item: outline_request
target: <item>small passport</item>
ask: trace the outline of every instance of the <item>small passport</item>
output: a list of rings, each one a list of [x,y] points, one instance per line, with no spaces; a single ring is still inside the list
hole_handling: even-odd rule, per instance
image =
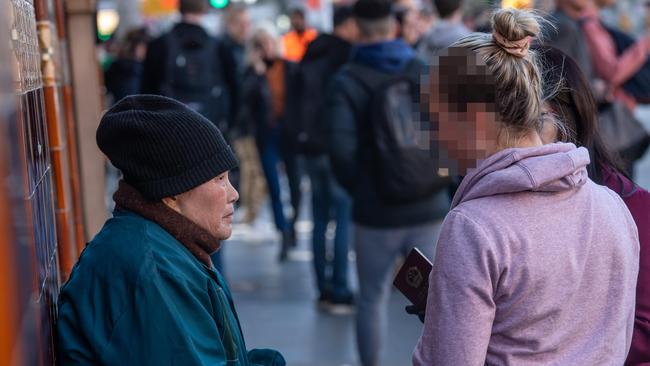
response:
[[[432,269],[433,265],[417,248],[413,248],[406,258],[405,261],[394,280],[393,285],[419,310],[425,311],[426,307],[429,283],[429,275]]]

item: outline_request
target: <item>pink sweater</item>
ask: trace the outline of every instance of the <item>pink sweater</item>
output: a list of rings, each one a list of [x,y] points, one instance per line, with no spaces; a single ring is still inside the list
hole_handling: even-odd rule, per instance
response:
[[[648,51],[647,44],[645,39],[641,39],[627,49],[619,56],[617,53],[615,44],[610,35],[600,22],[599,16],[596,9],[586,11],[583,15],[582,27],[590,52],[593,65],[598,77],[608,82],[612,89],[614,98],[626,104],[630,109],[634,109],[636,103],[635,99],[622,89],[622,85],[638,72],[648,58]]]
[[[551,144],[536,148],[504,150],[488,158],[466,176],[458,190],[441,232],[431,277],[424,330],[413,356],[413,365],[469,366],[496,365],[622,365],[629,350],[634,322],[635,289],[639,264],[639,240],[635,223],[620,197],[610,190],[589,180],[585,168],[589,161],[588,151],[570,144]]]

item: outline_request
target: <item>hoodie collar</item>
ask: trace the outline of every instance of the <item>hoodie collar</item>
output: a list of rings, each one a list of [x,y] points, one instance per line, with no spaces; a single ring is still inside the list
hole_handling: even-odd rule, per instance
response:
[[[390,41],[360,45],[356,45],[353,50],[353,61],[389,73],[396,73],[402,71],[406,66],[415,56],[414,50],[402,40],[400,39]]]
[[[574,145],[569,143],[557,143],[531,148],[514,148],[501,151],[480,162],[476,168],[471,170],[463,180],[452,202],[452,208],[464,202],[483,197],[528,191],[537,192],[558,192],[572,190],[585,184],[588,178],[586,168],[590,161],[588,151],[582,147],[578,148]]]

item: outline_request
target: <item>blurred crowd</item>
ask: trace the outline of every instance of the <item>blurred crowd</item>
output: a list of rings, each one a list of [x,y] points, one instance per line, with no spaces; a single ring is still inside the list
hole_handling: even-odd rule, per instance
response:
[[[291,31],[281,36],[271,22],[252,23],[247,7],[233,3],[223,12],[223,32],[215,38],[200,25],[209,5],[203,0],[180,0],[181,21],[153,40],[144,28],[132,30],[112,46],[114,57],[103,78],[110,98],[116,104],[103,119],[97,141],[111,161],[109,183],[118,207],[139,213],[144,203],[129,203],[121,178],[147,198],[164,199],[186,191],[143,185],[148,178],[190,191],[213,176],[186,185],[176,182],[183,173],[190,157],[213,151],[197,132],[173,126],[173,118],[182,125],[190,110],[212,122],[225,139],[213,153],[233,150],[239,165],[220,161],[212,176],[226,175],[236,193],[228,196],[244,223],[254,223],[267,197],[279,239],[278,261],[285,262],[297,243],[296,226],[302,198],[311,198],[313,269],[319,310],[333,314],[355,314],[359,356],[363,366],[378,366],[385,343],[387,301],[397,262],[416,247],[433,262],[426,309],[408,308],[424,322],[423,334],[413,354],[413,365],[583,365],[644,364],[650,361],[650,275],[650,194],[634,184],[634,164],[648,151],[650,136],[634,115],[635,107],[650,102],[650,34],[637,37],[603,22],[601,14],[614,0],[556,0],[551,13],[486,7],[467,15],[462,0],[434,0],[424,6],[408,0],[364,0],[334,7],[331,32],[321,32],[308,25],[305,7],[290,8]],[[197,348],[185,361],[210,360],[211,353],[193,343],[194,334],[210,334],[195,324],[183,333],[184,321],[171,316],[181,329],[169,329]],[[118,120],[120,128],[142,138],[142,145],[124,152],[112,147],[110,139]],[[245,354],[252,364],[282,364],[278,353]],[[217,327],[224,343],[223,328],[245,352],[240,333],[229,328],[238,323],[229,318]],[[123,123],[134,116],[161,126],[131,131]],[[166,96],[190,108],[185,112],[166,101],[132,99],[139,94]],[[207,260],[190,249],[208,267],[222,268],[220,251]],[[183,197],[164,203],[183,215]],[[146,154],[146,146],[170,156],[166,161]],[[352,291],[349,269],[356,270],[359,288]],[[65,320],[73,323],[72,307],[60,307]],[[68,335],[77,331],[64,321],[62,330]],[[140,215],[157,222],[152,208]],[[335,229],[332,241],[326,233],[333,222]],[[353,268],[349,259],[351,249],[357,253]],[[228,295],[210,301],[231,301]]]

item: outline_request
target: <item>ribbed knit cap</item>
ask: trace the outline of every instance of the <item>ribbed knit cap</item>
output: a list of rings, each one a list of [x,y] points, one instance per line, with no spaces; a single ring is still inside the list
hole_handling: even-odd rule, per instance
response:
[[[201,115],[178,101],[165,97],[153,95],[136,95],[124,98],[107,111],[101,121],[96,134],[97,143],[100,149],[123,174],[125,181],[134,187],[148,199],[157,200],[186,192],[237,166],[237,159],[217,127]]]

